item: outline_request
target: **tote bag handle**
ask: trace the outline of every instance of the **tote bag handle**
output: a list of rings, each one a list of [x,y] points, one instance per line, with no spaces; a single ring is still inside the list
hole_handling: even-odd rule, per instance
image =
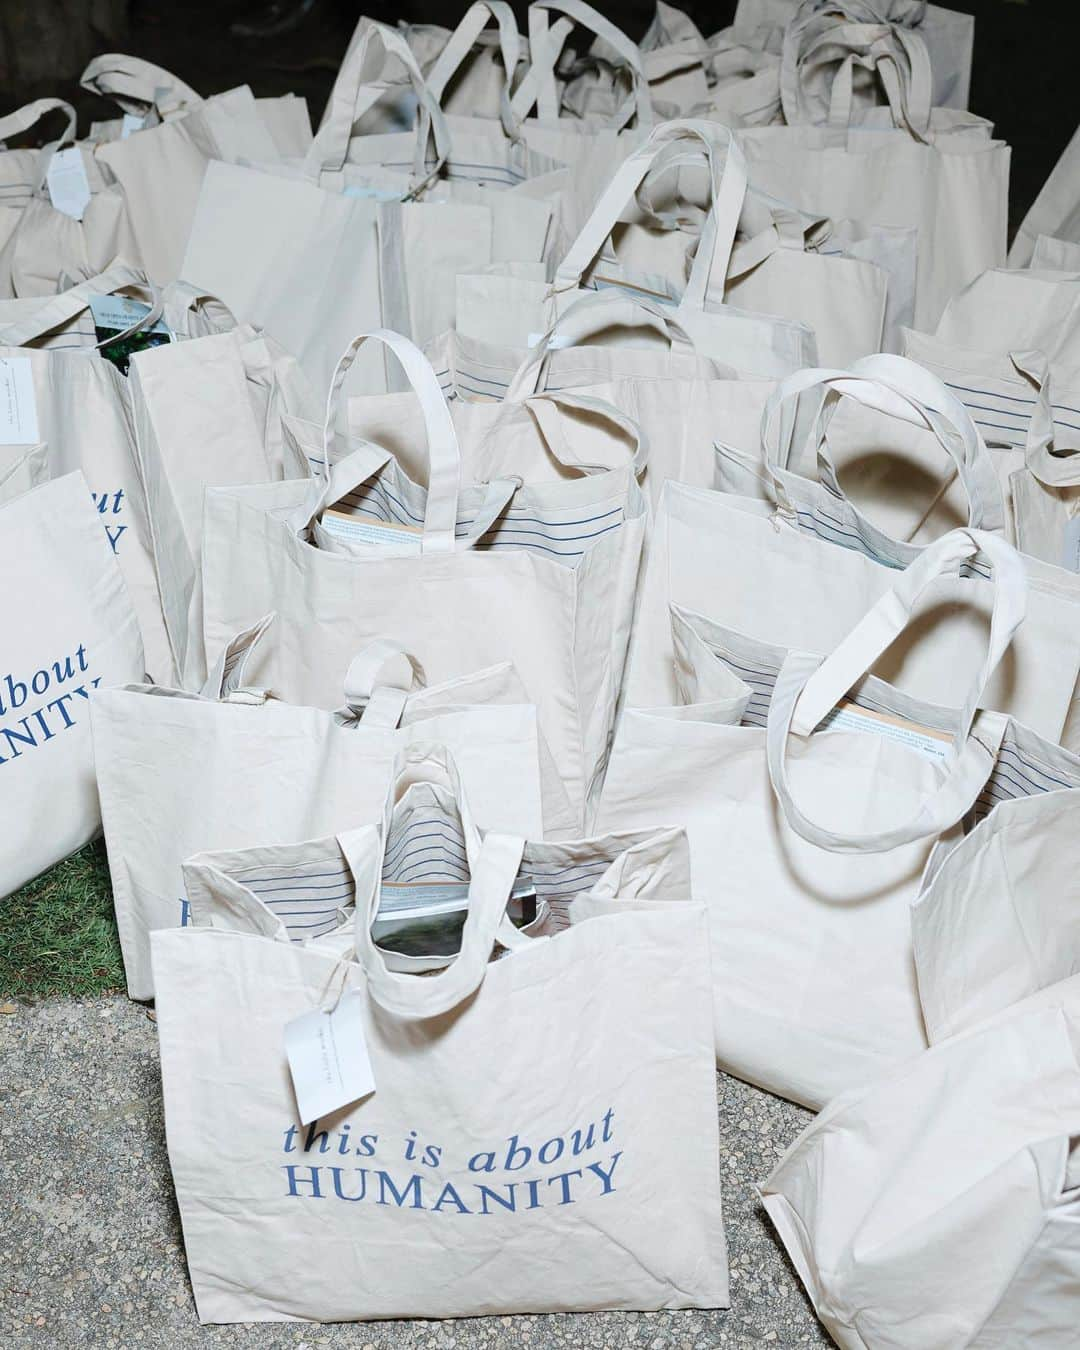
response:
[[[351,456],[332,466],[332,455],[342,385],[359,351],[369,339],[384,344],[397,358],[418,401],[426,430],[429,471],[428,489],[421,545],[422,553],[443,553],[453,551],[460,493],[461,459],[456,431],[435,372],[422,351],[407,338],[384,328],[358,334],[344,351],[335,368],[327,398],[323,436],[323,466],[313,479],[311,496],[289,522],[298,534],[306,530],[326,506],[335,503],[358,485]],[[370,460],[362,476],[370,476]]]
[[[632,152],[615,173],[555,273],[553,287],[556,292],[578,288],[585,273],[615,229],[621,215],[653,167],[664,158],[668,146],[678,142],[695,141],[709,164],[711,206],[683,303],[701,310],[710,277],[714,271],[725,277],[745,197],[747,180],[745,160],[728,127],[698,119],[679,119],[657,125],[644,145]],[[722,165],[717,154],[722,144],[727,151]]]
[[[386,54],[395,56],[404,64],[423,111],[414,159],[414,183],[406,197],[417,197],[439,173],[450,153],[449,134],[442,110],[422,74],[411,50],[400,33],[374,21],[361,20],[364,26],[359,40],[347,56],[333,87],[327,114],[307,153],[305,164],[306,175],[317,183],[322,173],[340,173],[346,165],[355,122],[384,95],[387,86],[365,82],[365,65],[373,50],[372,43],[378,43]],[[426,168],[428,129],[434,140],[437,161],[432,169]]]
[[[162,119],[202,104],[204,100],[196,91],[168,70],[140,58],[118,53],[107,53],[93,58],[80,76],[80,86],[88,91],[110,99],[126,112],[136,115],[145,115],[150,108]]]
[[[371,827],[338,836],[339,845],[356,878],[355,948],[358,962],[364,969],[369,993],[377,1004],[391,1014],[411,1021],[449,1014],[478,991],[483,982],[522,861],[524,841],[520,838],[490,833],[485,836],[469,884],[468,908],[459,953],[452,963],[438,973],[422,977],[390,971],[370,932],[378,905],[382,848],[373,847]]]
[[[1058,437],[1050,394],[1051,379],[1047,357],[1041,350],[1011,352],[1009,356],[1013,365],[1036,389],[1037,397],[1029,422],[1025,443],[1025,464],[1030,473],[1042,484],[1053,487],[1072,487],[1080,484],[1080,438],[1073,444],[1063,444],[1056,448]]]
[[[638,295],[633,295],[616,288],[581,296],[553,320],[546,333],[530,348],[527,356],[511,379],[504,398],[509,402],[520,401],[539,392],[544,368],[557,338],[562,339],[561,345],[576,346],[589,337],[619,323],[643,317],[676,347],[682,346],[693,350],[693,339],[680,323],[676,310]]]
[[[74,142],[77,122],[76,111],[70,103],[56,98],[40,98],[0,118],[0,144],[33,128],[51,111],[62,111],[66,117],[65,131],[57,144],[62,145],[68,142]]]
[[[825,659],[802,652],[789,652],[778,676],[768,714],[766,744],[770,779],[788,824],[801,838],[836,853],[884,852],[907,843],[932,838],[955,825],[977,798],[993,765],[994,754],[970,732],[976,709],[988,682],[1025,617],[1026,575],[1019,553],[998,536],[960,528],[929,545]],[[787,773],[787,745],[791,734],[806,739],[908,625],[917,602],[939,577],[959,574],[960,568],[981,552],[991,563],[994,594],[988,649],[981,668],[957,716],[957,730],[938,785],[921,803],[914,817],[894,827],[864,834],[827,828],[815,822],[793,798]]]
[[[621,30],[583,0],[534,0],[528,11],[530,66],[512,100],[515,116],[524,119],[535,105],[541,121],[553,122],[559,119],[559,94],[556,83],[555,68],[564,43],[574,26],[582,26],[607,42],[623,59],[629,69],[632,83],[632,93],[615,115],[611,125],[619,130],[635,118],[638,128],[650,127],[654,120],[648,81],[639,48]],[[567,16],[549,28],[549,11]]]
[[[805,369],[783,379],[769,396],[762,413],[761,444],[765,464],[790,469],[791,441],[774,435],[777,417],[786,402],[812,390],[822,389],[826,392],[810,429],[807,448],[813,447],[821,481],[835,496],[846,499],[826,444],[826,426],[842,395],[911,425],[927,427],[953,462],[968,499],[968,523],[970,527],[1004,535],[1007,509],[991,456],[967,409],[933,374],[904,357],[879,353],[856,361],[848,372],[831,369]],[[862,514],[852,505],[853,513],[862,521]],[[787,420],[789,437],[793,419]]]
[[[501,98],[500,116],[504,131],[513,140],[521,139],[520,121],[513,112],[510,100],[510,93],[516,70],[522,56],[520,32],[512,9],[506,0],[476,0],[466,12],[426,76],[428,87],[436,101],[441,105],[448,84],[471,52],[478,38],[492,20],[497,24],[500,50],[506,78]]]

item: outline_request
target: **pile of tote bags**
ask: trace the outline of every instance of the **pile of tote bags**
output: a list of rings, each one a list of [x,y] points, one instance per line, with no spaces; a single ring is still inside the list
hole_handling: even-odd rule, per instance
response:
[[[204,97],[170,72],[123,54],[95,58],[82,83],[114,107],[80,136],[71,106],[48,97],[0,118],[0,806],[0,893],[7,896],[104,830],[129,996],[156,1002],[169,1152],[198,1314],[206,1323],[728,1306],[715,1067],[820,1113],[761,1186],[763,1204],[831,1336],[851,1350],[1075,1346],[1080,1310],[1080,250],[1075,140],[1005,258],[1009,149],[968,106],[973,21],[909,0],[740,0],[733,27],[709,36],[665,2],[639,44],[582,0],[535,0],[523,32],[505,0],[477,0],[454,29],[359,20],[315,134],[300,98],[259,99],[246,87]]]

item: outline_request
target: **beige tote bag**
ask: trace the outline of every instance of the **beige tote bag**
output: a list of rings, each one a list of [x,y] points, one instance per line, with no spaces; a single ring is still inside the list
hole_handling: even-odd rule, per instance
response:
[[[632,828],[646,816],[688,827],[697,893],[709,904],[712,938],[718,1062],[731,1073],[814,1108],[925,1047],[911,946],[909,908],[919,892],[920,876],[938,838],[948,838],[998,774],[1015,768],[1018,741],[1071,765],[1072,780],[1080,784],[1080,762],[995,714],[973,714],[976,702],[1023,617],[1024,568],[1006,542],[979,532],[955,531],[924,551],[824,660],[790,651],[679,610],[673,618],[680,689],[676,706],[623,711],[596,821],[599,829]],[[987,660],[976,670],[960,711],[912,698],[864,674],[906,627],[911,647],[930,646],[910,621],[938,577],[955,572],[982,547],[994,562],[995,613]]]
[[[1032,1000],[993,1022],[947,1040],[872,1085],[838,1098],[795,1142],[763,1187],[762,1199],[825,1327],[843,1350],[980,1350],[1017,1345],[1063,1350],[1075,1345],[1080,1286],[1080,1163],[1075,1142],[1080,1126],[1080,1079],[1076,1045],[1080,1032],[1080,980],[1059,985],[1052,1005]]]
[[[492,828],[514,821],[534,834],[545,829],[536,718],[511,667],[506,665],[427,689],[415,689],[418,671],[397,643],[371,643],[343,673],[340,715],[286,704],[246,684],[254,648],[277,637],[265,622],[232,643],[201,697],[150,686],[114,689],[94,700],[92,719],[104,824],[129,997],[153,998],[149,934],[159,928],[182,926],[190,918],[179,872],[184,857],[197,850],[299,840],[321,835],[350,821],[378,819],[396,753],[413,742],[438,740],[451,748],[481,825]],[[550,821],[552,828],[567,826],[565,814]]]
[[[143,657],[138,627],[124,583],[81,474],[74,472],[0,505],[0,573],[5,578],[0,608],[5,636],[0,672],[0,803],[5,825],[0,884],[2,898],[90,841],[101,827],[90,735],[90,703],[92,691],[143,678]]]
[[[210,928],[155,934],[153,954],[169,1152],[199,1316],[205,1322],[435,1317],[627,1307],[641,1309],[726,1306],[728,1298],[717,1159],[716,1091],[710,1038],[708,958],[702,908],[686,901],[686,843],[675,830],[554,845],[489,833],[469,878],[468,910],[459,953],[447,970],[423,977],[392,970],[371,936],[386,856],[377,826],[333,837],[273,872],[232,876],[197,857],[188,864],[188,884],[229,897],[272,874],[301,884],[317,866],[340,877],[343,903],[356,898],[355,963],[288,941]],[[319,1009],[334,1013],[349,1048],[365,1054],[374,1084],[350,1084],[338,1109],[306,1124],[296,1106],[285,1051],[286,1025]],[[527,878],[541,891],[574,900],[569,929],[533,941],[504,922],[516,883]],[[499,961],[489,961],[496,940],[514,943]]]
[[[383,331],[357,336],[342,358],[330,390],[323,440],[305,449],[333,467],[310,481],[207,492],[203,568],[206,657],[212,662],[236,633],[271,611],[277,612],[281,641],[272,652],[257,654],[252,677],[290,701],[334,708],[341,698],[333,670],[344,668],[367,639],[389,633],[402,641],[436,683],[505,660],[516,667],[580,820],[602,772],[626,652],[644,527],[645,506],[632,466],[534,486],[511,478],[473,487],[463,481],[456,432],[431,367],[417,349],[398,335]],[[407,477],[387,450],[371,445],[341,459],[333,451],[342,381],[350,363],[370,335],[397,355],[424,408],[429,472],[426,490]]]

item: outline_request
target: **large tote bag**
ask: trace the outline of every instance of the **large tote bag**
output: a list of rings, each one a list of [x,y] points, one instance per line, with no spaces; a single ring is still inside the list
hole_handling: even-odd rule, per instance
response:
[[[95,699],[92,718],[102,812],[129,997],[151,999],[150,933],[186,924],[190,916],[180,873],[181,861],[194,851],[314,838],[358,820],[378,820],[396,755],[412,743],[438,741],[451,751],[479,823],[489,829],[510,825],[533,832],[568,827],[567,817],[545,812],[540,779],[540,750],[535,716],[511,667],[503,666],[439,686],[416,689],[417,671],[398,645],[385,640],[368,645],[342,674],[339,714],[288,705],[246,685],[254,646],[275,636],[264,623],[232,644],[201,697],[150,686],[115,688]],[[268,747],[272,747],[273,773],[267,770]]]
[[[674,616],[681,698],[671,708],[623,711],[596,822],[600,829],[632,828],[646,816],[684,823],[690,834],[696,892],[708,901],[712,929],[717,1049],[722,1068],[814,1108],[926,1046],[912,955],[909,914],[925,864],[939,838],[948,838],[998,775],[1022,774],[1019,791],[1042,791],[1042,779],[1021,766],[1029,760],[1055,766],[1059,778],[1080,784],[1080,761],[996,714],[971,714],[1023,617],[1024,575],[1019,558],[1005,541],[979,532],[956,531],[926,550],[824,659],[772,645],[680,611]],[[994,562],[995,611],[988,654],[956,710],[912,698],[864,674],[910,623],[937,576],[956,571],[982,547]],[[914,646],[928,645],[914,625]]]
[[[987,1350],[1004,1345],[1065,1350],[1075,1344],[1080,1280],[1080,1160],[1075,1143],[1080,1126],[1080,1078],[1075,1050],[1080,1028],[1080,980],[1064,983],[1050,1007],[1032,999],[991,1024],[947,1040],[865,1089],[839,1097],[795,1142],[763,1187],[763,1202],[829,1334],[846,1350],[888,1346],[898,1350]]]
[[[381,332],[357,337],[342,358],[331,389],[322,446],[324,462],[334,466],[310,482],[208,491],[204,537],[204,637],[211,663],[234,635],[268,612],[277,612],[282,641],[255,662],[255,679],[293,702],[334,708],[339,700],[338,676],[366,640],[389,633],[401,640],[436,682],[504,661],[512,661],[536,710],[574,808],[582,811],[602,772],[625,657],[643,535],[645,504],[631,466],[535,487],[510,478],[476,487],[462,485],[457,437],[434,373],[417,348],[395,334]],[[396,352],[424,407],[430,469],[427,491],[405,476],[387,450],[369,446],[335,463],[333,448],[342,380],[351,360],[370,335]]]
[[[124,583],[81,475],[73,472],[0,506],[0,562],[5,586],[0,604],[5,636],[0,685],[0,804],[5,824],[0,896],[5,896],[94,837],[101,825],[90,735],[90,699],[94,690],[143,678],[143,656],[138,627]]]
[[[674,831],[561,845],[524,845],[520,838],[489,833],[469,880],[468,911],[458,956],[446,970],[423,978],[391,969],[371,934],[385,858],[379,828],[373,826],[324,841],[294,872],[300,884],[316,862],[337,874],[357,910],[355,964],[291,942],[210,928],[154,935],[154,965],[169,1151],[199,1315],[206,1322],[432,1317],[630,1307],[640,1309],[725,1306],[728,1298],[717,1158],[716,1094],[711,1051],[707,946],[702,909],[685,901],[685,844]],[[349,1013],[349,1035],[364,1040],[375,1090],[315,1122],[300,1120],[283,1045],[286,1025],[305,1013],[336,1008]],[[517,882],[532,879],[537,890],[561,871],[566,899],[578,893],[586,917],[545,940],[529,940],[503,921]],[[226,898],[248,881],[194,858],[188,878]],[[500,960],[489,962],[497,938],[514,944]]]

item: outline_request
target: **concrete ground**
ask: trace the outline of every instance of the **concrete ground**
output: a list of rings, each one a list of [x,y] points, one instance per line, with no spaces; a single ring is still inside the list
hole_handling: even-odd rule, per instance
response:
[[[638,1347],[642,1350],[705,1350],[712,1347],[828,1346],[790,1264],[755,1199],[753,1188],[808,1119],[808,1113],[721,1075],[719,1082],[725,1217],[731,1258],[732,1306],[727,1312],[617,1313],[320,1326],[294,1323],[236,1327],[199,1327],[189,1286],[165,1148],[155,1025],[145,1008],[115,996],[85,1000],[55,999],[0,1015],[0,1341],[5,1350],[104,1346],[107,1350],[257,1347],[261,1350],[385,1350],[468,1350],[472,1347],[583,1348]]]

